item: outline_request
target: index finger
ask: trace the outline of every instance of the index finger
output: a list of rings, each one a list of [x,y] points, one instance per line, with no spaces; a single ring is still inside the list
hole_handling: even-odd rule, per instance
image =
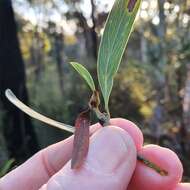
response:
[[[168,176],[162,176],[152,169],[139,162],[137,162],[136,168],[131,181],[129,188],[131,190],[135,189],[136,190],[140,190],[143,188],[142,187],[147,190],[161,190],[159,189],[165,190],[174,189],[174,188],[181,180],[183,172],[183,168],[181,163],[179,159],[176,154],[172,151],[166,148],[161,147],[156,145],[148,145],[144,147],[138,152],[138,153],[147,159],[148,159],[162,168],[168,172]]]
[[[36,154],[30,159],[22,165],[8,174],[0,180],[0,189],[3,190],[13,190],[11,189],[18,190],[25,189],[30,190],[34,190],[38,189],[49,180],[49,178],[57,172],[70,160],[72,152],[73,140],[73,135],[71,137],[63,141],[56,144],[52,145]],[[111,125],[115,125],[126,130],[133,139],[138,150],[142,145],[142,135],[140,131],[132,122],[122,119],[115,119],[111,120]],[[91,133],[95,133],[101,126],[99,124],[95,124],[95,125],[91,127]]]

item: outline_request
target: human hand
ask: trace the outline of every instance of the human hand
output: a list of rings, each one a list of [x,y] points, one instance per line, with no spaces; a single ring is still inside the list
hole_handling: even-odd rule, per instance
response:
[[[111,119],[111,127],[100,128],[98,124],[91,127],[91,137],[88,155],[84,164],[79,170],[70,170],[70,161],[72,152],[73,136],[63,141],[53,145],[41,151],[19,167],[0,179],[0,190],[63,190],[61,189],[78,190],[131,190],[190,190],[190,184],[184,184],[180,183],[183,171],[181,163],[175,153],[174,153],[168,149],[154,145],[142,146],[143,142],[143,137],[141,132],[132,122],[122,119]],[[136,152],[142,155],[161,166],[169,172],[169,176],[161,176],[153,170],[136,161]]]

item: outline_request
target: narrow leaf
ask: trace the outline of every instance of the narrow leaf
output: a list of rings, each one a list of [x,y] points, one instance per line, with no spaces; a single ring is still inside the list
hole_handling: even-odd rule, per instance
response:
[[[71,168],[74,169],[80,168],[87,154],[89,145],[89,136],[90,118],[90,110],[88,110],[81,113],[76,120],[75,125],[75,129],[73,146],[73,150],[71,164]]]
[[[74,67],[74,68],[82,77],[87,83],[93,92],[94,90],[95,92],[95,85],[92,77],[88,70],[82,65],[78,63],[74,62],[69,63]]]
[[[101,89],[105,104],[105,110],[109,113],[108,105],[111,92],[113,85],[113,81],[114,77],[117,72],[125,49],[131,32],[132,30],[134,21],[140,5],[141,0],[115,0],[115,2],[107,21],[106,24],[103,36],[101,41],[98,58],[98,66],[97,68],[99,84]]]
[[[7,89],[5,92],[5,94],[8,100],[15,105],[15,106],[28,115],[38,120],[50,125],[61,129],[66,131],[71,132],[73,133],[74,131],[74,127],[71,126],[54,120],[43,115],[33,110],[18,99],[10,89]]]

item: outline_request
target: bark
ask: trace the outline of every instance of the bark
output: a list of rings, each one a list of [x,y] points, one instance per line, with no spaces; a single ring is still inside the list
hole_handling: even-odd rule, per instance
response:
[[[96,31],[96,7],[94,1],[95,0],[91,0],[91,12],[92,26],[90,27],[87,22],[87,20],[83,14],[77,10],[74,15],[78,20],[79,21],[79,25],[84,31],[84,33],[86,41],[86,45],[87,55],[92,55],[95,60],[97,59],[97,53],[98,53],[97,49],[98,43],[98,39]]]
[[[64,67],[63,52],[63,36],[62,32],[61,34],[56,34],[55,32],[54,36],[54,40],[55,54],[55,58],[56,60],[58,73],[59,77],[59,81],[62,94],[63,96],[64,94],[64,84],[63,73]]]
[[[144,35],[145,27],[146,27],[145,25],[147,24],[143,23],[140,29],[140,36],[141,34],[140,41],[141,39],[140,43],[141,57],[142,63],[147,64],[149,60],[148,59],[147,53],[148,51],[147,39],[146,38]]]
[[[165,44],[166,24],[164,10],[164,4],[165,0],[158,0],[158,6],[160,22],[158,27],[157,28],[157,37],[159,40],[159,45],[158,43],[159,51],[159,58],[158,62],[157,69],[159,73],[159,77],[154,85],[157,92],[156,99],[157,104],[154,109],[154,112],[153,117],[150,122],[151,130],[155,135],[157,138],[157,142],[162,132],[160,127],[164,120],[163,116],[165,115],[164,112],[164,108],[162,103],[160,102],[167,97],[168,97],[166,92],[169,92],[166,90],[168,86],[166,83],[166,80],[164,68],[166,68],[167,60],[167,58]]]
[[[2,110],[6,112],[4,120],[4,130],[3,130],[6,142],[10,157],[13,157],[19,161],[22,161],[30,156],[36,152],[38,148],[37,143],[36,137],[29,117],[25,115],[7,101],[4,95],[4,91],[8,88],[12,89],[15,94],[22,100],[26,103],[28,102],[28,96],[26,87],[25,82],[26,81],[25,74],[25,69],[23,61],[19,47],[19,42],[17,37],[16,24],[13,10],[11,0],[1,0],[0,3],[0,96],[3,108]]]
[[[189,134],[190,134],[190,66],[188,63],[187,68],[187,77],[185,85],[184,93],[183,106],[183,121],[186,129]]]
[[[95,19],[96,8],[94,2],[94,0],[91,0],[91,4],[92,10],[91,15],[93,26],[91,27],[91,31],[92,45],[92,49],[93,55],[95,59],[96,60],[97,60],[97,56],[98,54],[97,50],[98,46],[98,42],[96,30],[96,17]]]
[[[38,26],[36,26],[33,36],[32,43],[32,45],[30,49],[31,53],[31,64],[34,65],[35,69],[35,78],[37,83],[41,78],[41,76],[43,69],[43,64],[42,66],[43,57],[42,59],[43,53],[43,43],[41,37],[40,39],[40,34],[38,32]]]
[[[85,38],[85,43],[87,55],[90,57],[92,57],[93,61],[96,62],[98,54],[98,49],[97,51],[98,45],[98,37],[96,31],[96,8],[93,0],[91,0],[91,11],[92,27],[89,26],[87,22],[87,20],[82,13],[77,11],[74,16],[78,19],[79,23],[79,26],[83,29]],[[96,83],[97,80],[98,81],[96,69],[95,67],[91,67],[90,71],[94,77]]]

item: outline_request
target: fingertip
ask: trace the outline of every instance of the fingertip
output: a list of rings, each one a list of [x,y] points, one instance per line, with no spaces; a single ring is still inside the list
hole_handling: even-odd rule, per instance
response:
[[[59,184],[62,189],[81,189],[85,190],[94,189],[107,189],[111,190],[120,189],[126,189],[129,182],[134,171],[136,164],[136,150],[135,145],[132,138],[127,132],[120,128],[113,126],[102,128],[92,135],[90,139],[89,151],[84,163],[80,168],[76,170],[72,170],[70,167],[70,161],[56,174],[51,178],[47,185],[49,188],[53,182]],[[78,187],[80,183],[80,188]]]
[[[89,161],[95,163],[97,170],[101,171],[105,167],[110,167],[110,164],[114,166],[114,168],[118,168],[120,164],[124,162],[126,160],[127,156],[129,160],[136,157],[136,150],[133,139],[131,137],[126,131],[122,129],[115,126],[110,126],[102,128],[95,133],[91,136],[89,150],[87,158],[88,165],[89,165]],[[101,162],[98,165],[99,165],[97,168],[97,162]],[[118,164],[115,163],[117,162]]]
[[[142,148],[143,144],[143,135],[140,129],[132,122],[128,120],[121,118],[114,118],[110,120],[112,125],[117,126],[128,132],[129,134],[133,139],[136,146],[137,150],[140,150]]]
[[[143,156],[147,159],[158,165],[159,167],[164,169],[168,172],[168,176],[162,176],[158,173],[152,169],[139,162],[137,164],[130,186],[131,188],[136,190],[140,190],[142,186],[147,190],[152,190],[152,187],[154,187],[154,190],[161,190],[159,189],[165,190],[169,188],[171,189],[175,187],[177,183],[179,183],[181,180],[183,172],[183,168],[181,163],[179,159],[176,154],[172,151],[166,148],[161,147],[156,145],[148,145],[144,147],[138,152],[138,154]]]
[[[57,143],[50,146],[46,148],[41,151],[41,158],[43,162],[43,166],[44,164],[46,168],[48,172],[49,170],[50,175],[52,175],[62,168],[71,158],[73,145],[73,136],[72,136],[62,141]]]

